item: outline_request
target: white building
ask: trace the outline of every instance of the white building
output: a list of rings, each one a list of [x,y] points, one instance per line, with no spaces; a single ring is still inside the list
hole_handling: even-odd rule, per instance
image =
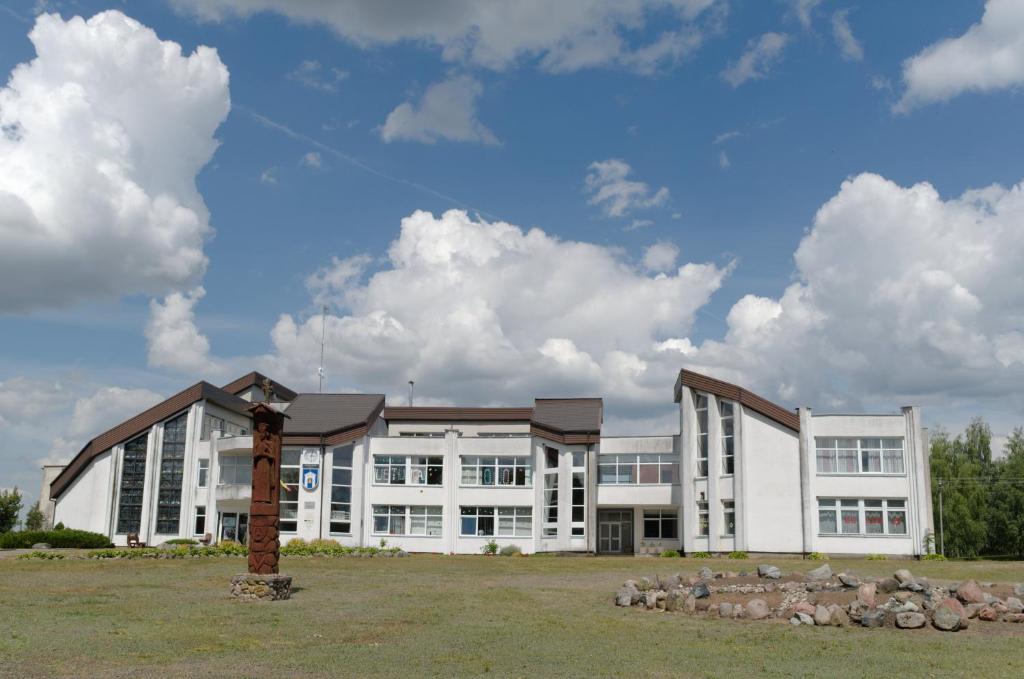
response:
[[[385,407],[384,396],[361,394],[297,394],[275,382],[270,400],[287,413],[283,443],[281,510],[282,540],[328,538],[347,545],[377,545],[383,540],[412,552],[478,553],[487,541],[519,546],[524,552],[565,551],[609,553],[710,552],[869,554],[925,554],[932,529],[927,443],[917,407],[886,415],[813,415],[810,409],[787,410],[734,385],[683,369],[674,385],[681,423],[678,435],[602,437],[602,399],[537,399],[532,406],[513,408],[443,407]],[[251,480],[251,435],[247,407],[262,396],[263,375],[252,373],[221,388],[201,382],[91,440],[49,486],[56,522],[109,535],[114,543],[124,544],[130,532],[152,545],[177,536],[245,540]]]

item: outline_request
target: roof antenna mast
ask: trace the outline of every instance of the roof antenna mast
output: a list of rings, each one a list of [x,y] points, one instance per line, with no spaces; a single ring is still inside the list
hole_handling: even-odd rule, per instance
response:
[[[408,383],[409,385],[409,406],[412,407],[414,400],[414,381],[410,379]]]
[[[324,353],[326,324],[326,317],[328,309],[327,305],[322,305],[322,332],[321,343],[320,362],[318,370],[319,382],[319,393],[323,393],[323,385],[325,374],[323,365],[324,363]]]

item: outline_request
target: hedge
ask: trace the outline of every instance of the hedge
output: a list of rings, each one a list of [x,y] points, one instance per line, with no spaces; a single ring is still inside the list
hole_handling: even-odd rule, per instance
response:
[[[87,549],[104,548],[112,545],[110,540],[104,535],[87,531],[71,529],[62,529],[46,531],[22,531],[0,534],[0,549],[30,548],[36,543],[45,543],[54,548],[82,548]]]

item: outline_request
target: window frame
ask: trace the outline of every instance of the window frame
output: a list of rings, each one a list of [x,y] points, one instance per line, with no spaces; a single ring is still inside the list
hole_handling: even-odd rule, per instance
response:
[[[735,474],[735,434],[736,408],[733,402],[719,399],[720,417],[720,435],[722,446],[722,476],[731,476]]]
[[[557,537],[559,512],[558,504],[559,494],[559,479],[560,451],[556,448],[546,445],[543,450],[544,461],[542,497],[542,533],[544,538]]]
[[[236,485],[251,486],[252,482],[252,472],[253,462],[252,457],[245,455],[226,455],[219,455],[218,466],[218,486]],[[231,479],[226,481],[225,478],[225,470],[232,469]],[[240,477],[239,470],[244,470]],[[227,460],[231,462],[226,464]]]
[[[209,480],[210,462],[210,458],[197,458],[197,488],[203,489],[208,488]]]
[[[723,518],[722,531],[722,537],[734,538],[736,534],[736,512],[735,499],[721,500],[722,506],[722,514]],[[730,530],[730,523],[733,525]]]
[[[697,524],[696,537],[710,537],[710,511],[709,502],[698,500],[697,503],[697,514],[696,512]]]
[[[533,506],[499,506],[459,505],[459,537],[468,538],[486,537],[491,538],[530,538],[533,534]],[[481,532],[480,519],[488,519],[490,524],[490,532]],[[465,532],[466,521],[473,521],[474,532]],[[511,531],[506,529],[511,518]]]
[[[281,474],[281,487],[279,497],[279,504],[280,512],[279,525],[281,533],[297,533],[299,516],[298,511],[301,480],[301,459],[302,449],[283,449],[282,453],[280,470]],[[285,481],[286,471],[289,478],[294,473],[294,481]],[[291,509],[290,516],[286,516],[286,510]],[[289,461],[294,454],[294,462]],[[290,498],[294,492],[294,499]],[[290,489],[289,484],[293,485]]]
[[[603,454],[598,456],[598,485],[642,485],[646,486],[667,485],[678,485],[679,479],[680,455],[673,453],[623,453],[621,454]],[[641,482],[640,465],[657,467],[656,475],[658,480],[654,482]],[[611,469],[611,480],[602,480]],[[621,480],[624,476],[624,469],[626,481]],[[666,481],[666,473],[670,480]]]
[[[383,486],[419,486],[442,487],[444,482],[444,455],[404,454],[400,455],[374,454],[372,458],[373,479],[372,484]],[[431,482],[431,473],[437,473],[436,482]],[[386,470],[382,480],[380,470]]]
[[[206,529],[205,531],[207,517],[205,505],[196,505],[193,520],[193,536],[202,536],[206,534]],[[202,519],[202,529],[199,529],[199,523]]]
[[[886,538],[891,537],[904,538],[908,536],[907,518],[908,514],[907,500],[903,498],[852,498],[818,497],[818,535],[822,537],[851,537]],[[822,529],[822,514],[831,514],[836,532],[827,532]],[[847,523],[845,519],[856,514],[857,526],[856,532],[846,530]],[[880,522],[868,523],[868,514],[878,514]],[[882,528],[882,532],[871,532],[868,525],[877,525]],[[891,529],[894,525],[902,527],[901,533]]]
[[[155,528],[155,533],[159,535],[177,535],[180,530],[184,474],[188,440],[188,410],[164,421],[161,427],[161,440]]]
[[[643,509],[643,540],[680,540],[679,525],[679,512],[675,509]],[[648,535],[650,526],[657,526],[657,535]],[[666,535],[666,525],[671,525],[672,529],[673,535]]]
[[[570,501],[570,537],[586,537],[587,506],[587,453],[582,451],[572,451],[570,455],[571,466]]]
[[[815,437],[816,474],[826,476],[830,475],[849,476],[906,476],[905,437],[883,437],[873,436],[851,437],[829,436],[827,437]],[[877,460],[878,471],[869,469],[868,462]],[[850,471],[851,461],[856,467],[856,471]],[[869,444],[875,441],[879,442],[877,446]]]
[[[122,446],[116,529],[116,534],[140,533],[142,511],[144,503],[145,486],[148,456],[149,431],[127,442]]]
[[[332,457],[330,487],[331,494],[329,499],[328,530],[331,535],[352,535],[352,499],[354,444],[350,443],[332,449]],[[335,500],[335,488],[342,489],[348,488],[348,502]],[[344,474],[347,470],[348,474],[348,484],[344,483]],[[343,525],[347,525],[347,529],[341,529]],[[339,518],[334,518],[337,511]],[[347,513],[347,520],[342,518]]]
[[[533,464],[530,456],[490,455],[461,455],[460,460],[460,486],[464,487],[495,488],[533,488]],[[510,469],[512,483],[502,483],[503,471]],[[490,471],[493,483],[483,483],[485,471]],[[476,482],[467,482],[466,475],[470,469]],[[523,482],[518,483],[521,470]]]
[[[697,427],[697,444],[698,444],[695,475],[700,479],[707,478],[709,474],[709,406],[710,400],[707,394],[694,393],[694,399]]]

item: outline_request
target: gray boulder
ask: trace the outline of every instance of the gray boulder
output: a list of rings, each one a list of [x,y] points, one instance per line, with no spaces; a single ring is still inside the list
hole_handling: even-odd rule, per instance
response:
[[[1014,589],[1014,594],[1018,597],[1024,597],[1024,583],[1018,583]]]
[[[850,588],[856,588],[861,584],[860,579],[854,574],[842,572],[838,574],[838,578],[843,585]]]
[[[684,613],[692,615],[696,613],[696,601],[695,597],[691,593],[686,599],[683,605],[683,609]]]
[[[775,566],[766,564],[760,564],[757,569],[759,577],[770,579],[779,579],[781,576],[781,570]]]
[[[858,588],[856,601],[860,603],[863,607],[870,608],[875,607],[876,597],[876,583],[862,583]]]
[[[918,629],[924,627],[926,623],[926,617],[922,614],[918,612],[901,612],[896,615],[896,626],[903,629]]]
[[[734,605],[728,602],[724,602],[719,605],[719,615],[724,618],[731,618],[733,614]]]
[[[816,582],[828,581],[832,576],[833,572],[831,568],[827,563],[810,571],[806,575],[807,579]]]
[[[845,611],[837,604],[829,604],[828,609],[830,615],[829,624],[832,626],[841,627],[845,627],[849,625],[850,621],[849,617]]]
[[[708,580],[713,579],[714,575],[710,568],[706,567],[702,567],[698,572],[698,576],[703,580]]]
[[[827,607],[820,605],[816,606],[813,618],[816,625],[821,626],[826,626],[830,624],[831,618],[831,614]]]
[[[815,625],[815,621],[813,617],[805,613],[797,612],[794,617],[799,621],[798,624],[811,625],[811,626]]]
[[[975,603],[986,603],[985,594],[975,580],[969,580],[960,584],[956,593],[961,602],[966,604]]]
[[[615,602],[617,606],[627,607],[632,605],[633,601],[633,593],[637,591],[635,590],[627,588],[623,588],[617,591]]]
[[[37,543],[32,545],[32,549],[37,550],[44,550],[51,549],[51,545],[47,543]]]
[[[654,588],[656,584],[654,579],[646,577],[642,577],[639,582],[637,586],[642,591],[646,591]]]
[[[643,597],[643,601],[646,608],[651,610],[655,609],[657,605],[658,595],[658,590],[649,590],[644,593]]]
[[[1008,597],[1005,603],[1009,612],[1015,614],[1024,612],[1024,603],[1019,597]]]
[[[657,584],[659,588],[667,591],[679,587],[681,583],[680,575],[676,574],[674,575],[661,575],[657,576]]]
[[[954,607],[943,601],[934,611],[932,623],[935,628],[942,631],[949,631],[953,632],[957,631],[965,626],[966,620]]]
[[[892,593],[898,591],[900,587],[899,582],[894,578],[882,578],[876,582],[878,591],[885,593]]]
[[[752,620],[760,620],[769,617],[771,613],[771,611],[764,599],[756,598],[749,601],[746,608],[748,618]]]
[[[902,585],[914,581],[914,578],[911,572],[907,569],[898,569],[894,574],[895,579]]]
[[[692,595],[697,599],[703,599],[709,597],[711,593],[709,587],[704,582],[698,582],[691,590]]]
[[[680,591],[675,589],[668,592],[664,602],[664,607],[667,612],[673,612],[678,610],[682,599],[682,595]]]
[[[875,609],[864,612],[861,617],[861,626],[869,628],[879,628],[884,626],[887,618],[887,611],[880,609]]]

